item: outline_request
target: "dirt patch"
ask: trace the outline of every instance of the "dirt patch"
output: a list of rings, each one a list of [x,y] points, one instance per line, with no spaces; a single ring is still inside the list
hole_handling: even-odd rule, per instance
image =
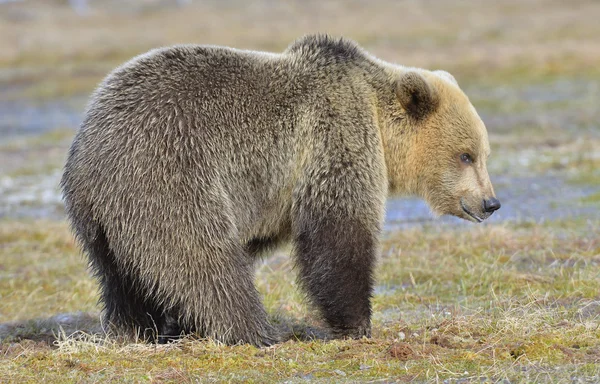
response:
[[[403,361],[413,360],[418,357],[412,347],[407,343],[395,343],[389,348],[388,353],[391,357]]]
[[[435,335],[431,337],[430,342],[431,343],[439,346],[445,348],[455,348],[454,344],[451,342],[449,338],[443,335]]]

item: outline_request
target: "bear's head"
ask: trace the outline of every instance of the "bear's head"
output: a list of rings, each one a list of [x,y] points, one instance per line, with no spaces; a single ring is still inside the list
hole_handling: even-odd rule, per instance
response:
[[[470,221],[481,222],[501,207],[491,184],[486,165],[490,150],[486,128],[469,100],[459,87],[455,79],[447,72],[416,69],[405,70],[395,74],[393,82],[393,97],[388,106],[385,126],[382,130],[390,192],[413,194],[424,199],[435,214],[450,214]]]

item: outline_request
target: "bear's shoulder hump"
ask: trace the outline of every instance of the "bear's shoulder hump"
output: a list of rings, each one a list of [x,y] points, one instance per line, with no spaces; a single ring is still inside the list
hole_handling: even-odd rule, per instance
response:
[[[365,54],[355,41],[344,38],[336,38],[323,34],[318,34],[314,35],[307,35],[296,40],[287,49],[285,53],[300,56],[329,58],[338,61],[352,61],[364,58]]]

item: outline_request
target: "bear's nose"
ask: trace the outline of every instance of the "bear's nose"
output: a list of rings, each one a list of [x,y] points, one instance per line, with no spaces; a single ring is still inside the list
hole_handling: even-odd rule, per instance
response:
[[[485,200],[484,201],[484,208],[485,212],[487,212],[491,213],[501,208],[501,204],[500,202],[497,198],[493,197],[492,198]]]

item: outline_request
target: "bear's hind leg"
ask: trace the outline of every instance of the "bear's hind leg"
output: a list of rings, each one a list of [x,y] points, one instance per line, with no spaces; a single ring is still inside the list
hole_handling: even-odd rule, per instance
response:
[[[165,342],[180,335],[181,329],[177,323],[172,317],[165,314],[163,309],[152,300],[150,295],[145,294],[141,285],[132,278],[129,273],[117,264],[113,252],[110,248],[103,231],[99,230],[97,235],[88,248],[92,268],[100,282],[100,300],[104,308],[103,325],[120,336],[154,342]]]

